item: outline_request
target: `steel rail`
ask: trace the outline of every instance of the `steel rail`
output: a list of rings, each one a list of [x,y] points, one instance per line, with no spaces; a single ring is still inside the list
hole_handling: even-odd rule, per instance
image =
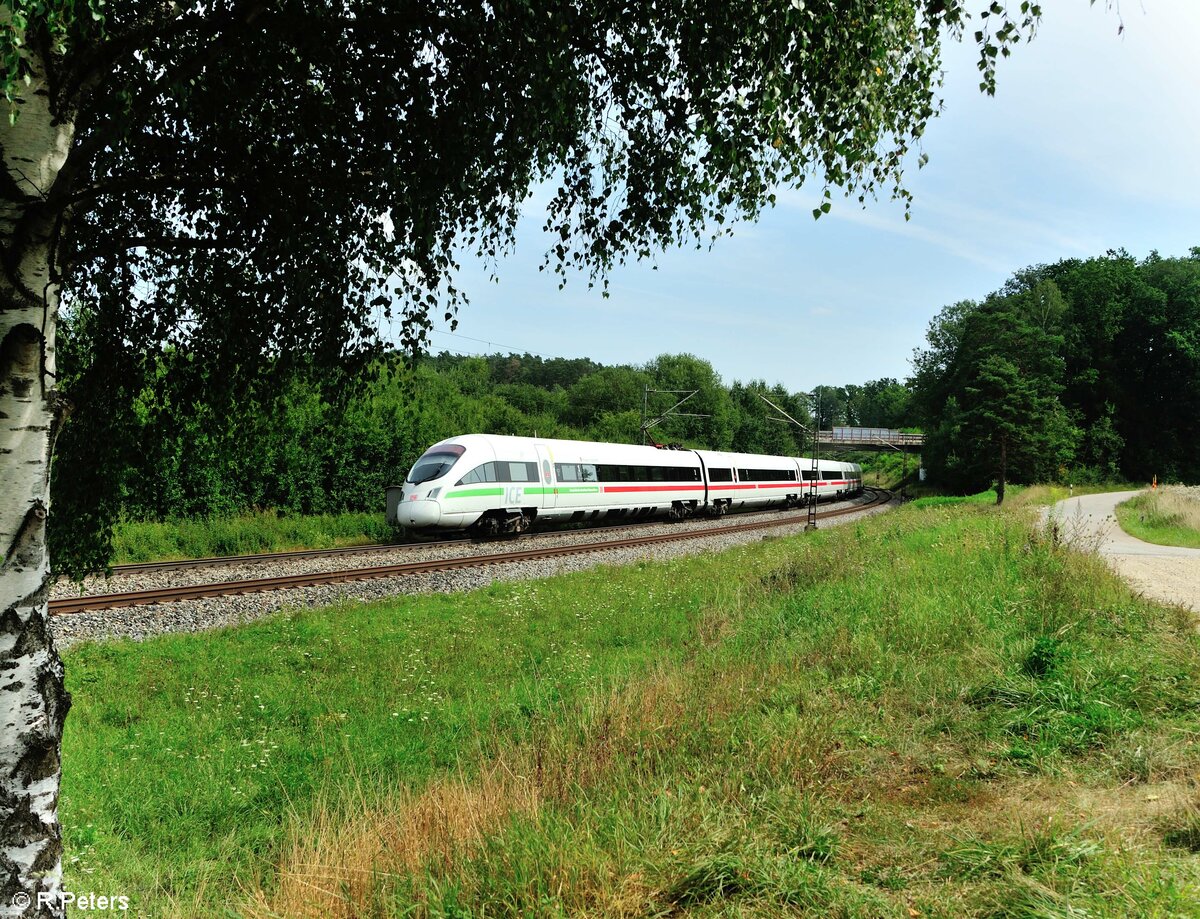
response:
[[[161,571],[181,570],[202,567],[215,567],[340,556],[413,548],[436,547],[469,542],[464,538],[416,543],[374,544],[367,545],[334,547],[323,549],[297,550],[245,555],[212,557],[140,563],[113,566],[110,571],[114,575],[125,575]]]
[[[712,527],[706,529],[535,549],[524,549],[520,551],[413,562],[363,568],[253,579],[52,600],[50,604],[50,615],[59,615],[270,591],[277,590],[402,576],[568,556],[671,542],[807,523],[807,514],[774,520]],[[857,513],[888,502],[892,497],[889,492],[875,489],[875,496],[869,501],[850,507],[818,514],[820,520]]]

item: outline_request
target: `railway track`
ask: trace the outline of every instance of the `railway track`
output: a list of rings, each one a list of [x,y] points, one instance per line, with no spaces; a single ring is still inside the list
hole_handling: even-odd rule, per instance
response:
[[[126,575],[209,567],[219,567],[316,558],[335,557],[409,548],[423,548],[462,544],[471,541],[465,537],[461,538],[415,543],[374,544],[321,549],[288,551],[247,555],[225,556],[131,564],[113,566],[110,572],[114,575]]]
[[[597,552],[799,524],[808,520],[807,513],[767,521],[719,526],[681,532],[542,548],[533,547],[498,553],[323,572],[223,582],[51,600],[50,615],[59,615],[270,591],[373,579],[399,577],[426,573],[559,557]],[[828,519],[857,513],[891,500],[891,493],[872,489],[871,500],[851,507],[817,513],[818,519]],[[325,550],[297,553],[273,553],[273,557],[290,559],[347,554],[354,549]],[[185,563],[155,563],[156,567],[131,566],[143,570],[163,570],[171,567],[198,567],[202,559]],[[265,556],[250,556],[242,558],[260,560]],[[357,547],[357,552],[368,551],[365,547]]]
[[[506,545],[549,537],[562,536],[573,532],[620,531],[633,530],[664,524],[662,517],[638,522],[598,523],[575,530],[560,528],[549,530],[535,530],[518,535],[510,535],[490,538],[466,535],[437,540],[374,544],[227,556],[221,556],[116,565],[109,570],[112,577],[213,567],[230,567],[321,558],[334,558],[381,552],[428,549],[460,545],[483,545],[494,543]]]
[[[281,551],[277,552],[125,564],[112,566],[110,576],[120,576],[214,567],[229,567],[320,558],[333,558],[380,552],[428,549],[459,545],[485,545],[489,543],[511,545],[517,542],[581,532],[636,530],[641,528],[664,524],[662,517],[645,521],[613,523],[602,522],[575,530],[561,528],[550,530],[535,530],[518,535],[509,535],[489,538],[465,535],[445,539],[335,547],[320,549]]]

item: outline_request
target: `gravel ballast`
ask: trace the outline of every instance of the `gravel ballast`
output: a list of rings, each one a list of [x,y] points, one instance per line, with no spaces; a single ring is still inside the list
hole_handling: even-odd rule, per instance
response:
[[[747,532],[719,534],[703,538],[530,561],[496,564],[473,568],[197,600],[56,616],[50,621],[60,650],[80,641],[113,638],[142,639],[165,633],[200,631],[249,622],[287,607],[320,607],[342,602],[368,602],[402,594],[470,591],[497,581],[535,579],[605,565],[667,559],[704,552],[716,552],[764,538],[803,531],[803,522]],[[318,558],[254,564],[140,573],[108,579],[93,577],[84,582],[82,593],[89,595],[367,567],[419,561],[495,554],[509,543],[463,543],[458,545],[421,547],[412,545],[335,559]],[[544,535],[535,540],[538,547],[613,541],[632,534],[628,528],[609,528]],[[703,520],[638,527],[635,535],[648,536],[712,527],[713,521]],[[797,512],[772,512],[737,515],[723,519],[730,524],[748,523],[784,514],[793,518]],[[855,514],[821,521],[822,527],[839,525],[887,509],[886,503]],[[80,596],[79,584],[59,583],[52,592],[52,598]],[[835,510],[849,505],[851,501],[822,507]]]

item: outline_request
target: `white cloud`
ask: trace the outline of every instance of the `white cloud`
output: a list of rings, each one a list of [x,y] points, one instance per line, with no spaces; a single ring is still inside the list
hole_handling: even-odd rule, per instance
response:
[[[993,247],[990,254],[988,249],[963,236],[945,232],[924,225],[916,219],[905,221],[902,216],[880,213],[851,206],[835,207],[830,214],[832,218],[860,225],[870,229],[893,234],[924,243],[994,272],[1005,273],[1011,270],[1011,262],[996,256]]]

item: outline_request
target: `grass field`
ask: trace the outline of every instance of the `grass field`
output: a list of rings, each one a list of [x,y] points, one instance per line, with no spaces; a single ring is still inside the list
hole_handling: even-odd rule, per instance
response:
[[[916,508],[938,507],[945,507],[964,504],[985,505],[995,505],[997,494],[994,489],[977,494],[965,496],[934,495],[917,498],[911,503]],[[1006,497],[1010,500],[1018,495],[1024,490],[1023,486],[1010,485],[1006,487]]]
[[[1131,535],[1154,544],[1200,548],[1200,488],[1168,485],[1153,491],[1148,491],[1118,506],[1117,516],[1120,526]]]
[[[125,521],[118,524],[114,534],[114,564],[220,556],[388,542],[395,536],[381,513],[346,513],[334,515],[279,515],[271,510],[257,513],[225,517],[147,522]]]
[[[69,890],[127,894],[138,915],[365,916],[755,915],[1057,917],[1200,915],[1200,806],[1194,779],[1200,760],[1200,641],[1187,614],[1136,599],[1097,562],[1034,537],[1021,510],[964,504],[902,510],[801,538],[769,540],[721,555],[603,569],[541,581],[498,585],[466,595],[414,597],[293,614],[222,633],[80,647],[67,653],[68,683],[75,699],[64,743],[63,813]]]

